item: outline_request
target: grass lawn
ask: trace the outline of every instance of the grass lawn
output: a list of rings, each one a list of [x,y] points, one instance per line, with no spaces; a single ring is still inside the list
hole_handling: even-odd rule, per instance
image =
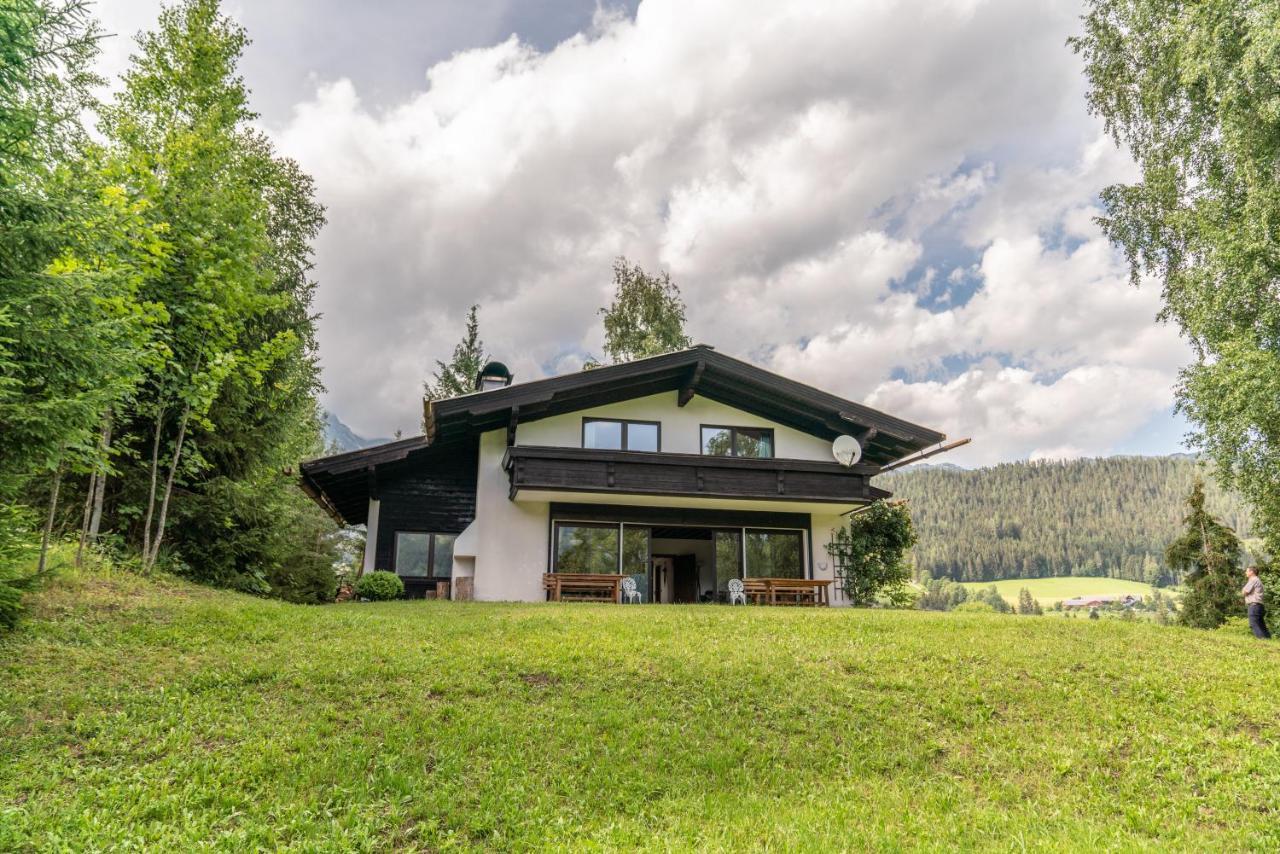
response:
[[[1042,606],[1049,607],[1059,600],[1089,595],[1121,595],[1130,593],[1147,597],[1154,588],[1150,585],[1140,582],[1100,577],[1078,577],[1066,576],[1030,579],[1010,579],[993,582],[968,582],[961,585],[972,590],[985,588],[994,584],[1002,597],[1010,603],[1016,606],[1020,589],[1025,587]]]
[[[35,598],[29,619],[0,649],[0,850],[189,849],[331,851],[451,848],[889,850],[901,848],[1279,850],[1280,846],[1280,647],[1234,636],[1136,623],[868,610],[420,602],[303,607],[120,574],[64,578]]]

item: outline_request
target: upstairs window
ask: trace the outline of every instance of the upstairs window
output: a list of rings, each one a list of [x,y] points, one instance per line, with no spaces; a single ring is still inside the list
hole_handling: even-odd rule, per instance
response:
[[[582,447],[589,449],[655,452],[660,451],[660,424],[657,422],[588,418],[583,420]]]
[[[774,434],[773,429],[719,426],[702,426],[701,431],[701,451],[704,455],[723,456],[733,456],[749,458],[772,458],[774,454]]]

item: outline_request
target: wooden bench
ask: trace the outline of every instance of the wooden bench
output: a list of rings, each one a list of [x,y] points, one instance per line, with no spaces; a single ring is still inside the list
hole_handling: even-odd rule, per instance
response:
[[[743,579],[744,591],[749,599],[757,604],[788,605],[828,606],[831,580],[780,578],[763,577]]]
[[[593,573],[567,573],[559,572],[543,574],[543,585],[549,601],[593,601],[618,603],[621,599],[621,583],[624,576],[617,574]]]

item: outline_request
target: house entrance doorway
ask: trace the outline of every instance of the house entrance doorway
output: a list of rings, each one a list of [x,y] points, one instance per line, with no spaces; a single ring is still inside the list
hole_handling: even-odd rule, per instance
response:
[[[653,601],[663,603],[693,603],[710,600],[714,586],[712,530],[703,528],[654,526],[652,532],[653,568]]]

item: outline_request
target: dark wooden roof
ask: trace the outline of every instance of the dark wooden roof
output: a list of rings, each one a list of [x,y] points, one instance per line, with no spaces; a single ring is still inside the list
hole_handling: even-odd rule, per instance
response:
[[[679,391],[683,402],[695,394],[829,440],[846,433],[863,440],[865,461],[881,466],[943,441],[946,435],[790,379],[720,353],[705,344],[641,360],[425,403],[427,437],[434,442],[446,437],[507,427],[515,417],[523,422],[663,392]]]
[[[371,495],[376,496],[376,479],[379,469],[429,462],[432,457],[449,452],[449,447],[430,448],[424,435],[367,448],[303,462],[301,468],[301,488],[340,524],[363,524],[367,522],[368,502]]]

